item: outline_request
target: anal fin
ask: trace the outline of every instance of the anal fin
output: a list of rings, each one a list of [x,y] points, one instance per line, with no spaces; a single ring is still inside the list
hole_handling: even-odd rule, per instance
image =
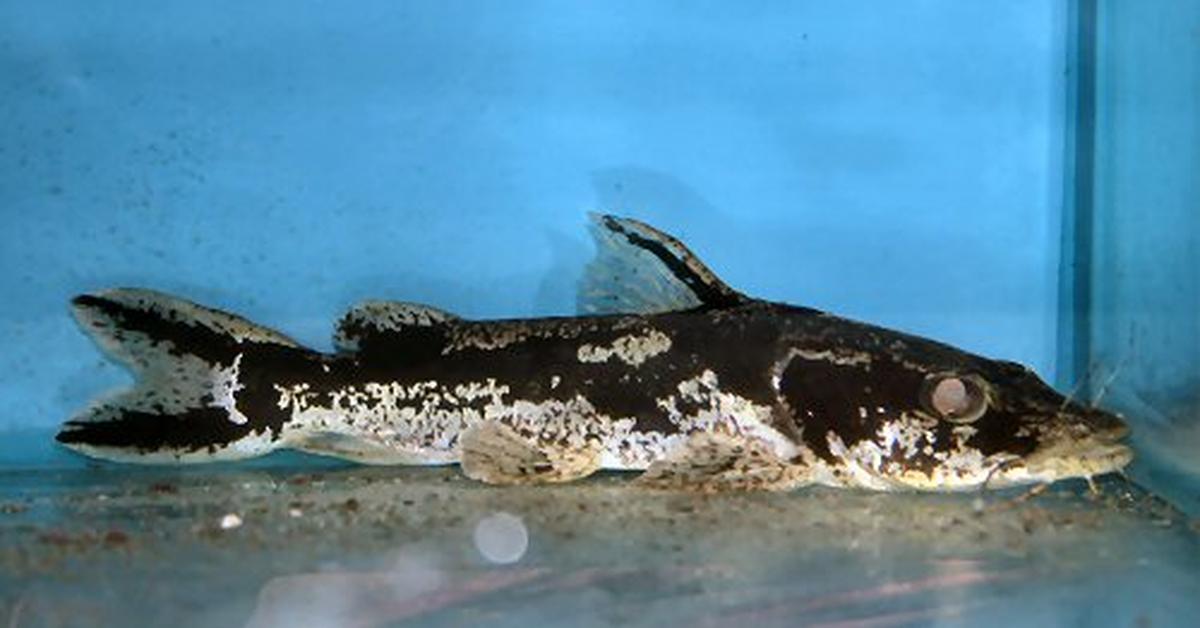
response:
[[[810,483],[806,466],[781,459],[764,444],[755,440],[710,433],[700,433],[692,436],[670,452],[666,457],[653,463],[636,481],[639,485],[661,489],[678,489],[706,492],[770,490],[775,491],[791,490]]]
[[[379,440],[344,433],[328,431],[316,431],[293,438],[290,446],[306,453],[333,457],[369,465],[413,465],[442,464],[450,461],[430,455],[426,455]]]
[[[460,442],[460,460],[464,473],[470,478],[490,484],[507,485],[557,483],[567,482],[589,476],[600,468],[601,454],[599,447],[573,448],[538,442],[523,437],[510,427],[495,421],[486,421],[472,426],[463,432]]]

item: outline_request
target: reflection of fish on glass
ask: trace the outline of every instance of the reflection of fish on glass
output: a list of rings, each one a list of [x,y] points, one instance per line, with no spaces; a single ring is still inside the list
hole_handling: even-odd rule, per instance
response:
[[[387,625],[468,603],[475,599],[544,577],[546,570],[537,568],[509,569],[483,573],[455,583],[449,575],[428,565],[401,564],[392,570],[370,571],[329,571],[276,577],[267,582],[259,592],[255,609],[248,626],[263,628],[271,626],[370,626]]]
[[[675,566],[645,567],[582,567],[578,569],[516,566],[528,547],[528,532],[521,518],[508,512],[495,512],[476,521],[473,537],[475,551],[487,563],[507,566],[481,571],[468,565],[457,569],[444,565],[439,557],[418,547],[403,549],[389,568],[363,571],[335,570],[275,577],[266,583],[258,593],[255,609],[248,625],[254,627],[302,625],[369,626],[386,625],[450,610],[490,607],[523,606],[528,599],[555,594],[570,594],[596,586],[610,586],[614,583],[648,576],[665,583],[685,583],[711,574],[712,569]],[[503,592],[504,598],[491,596]]]
[[[781,624],[847,628],[854,626],[896,626],[947,619],[966,621],[963,616],[976,614],[990,603],[977,596],[978,589],[1002,583],[1015,581],[1031,576],[1029,570],[992,568],[984,561],[964,559],[931,560],[927,567],[932,573],[855,588],[838,589],[779,601],[770,601],[755,608],[720,614],[709,622],[700,622],[700,626],[757,625],[777,625]]]
[[[686,600],[695,604],[695,623],[698,627],[782,623],[821,626],[864,625],[894,625],[975,615],[996,601],[978,597],[979,589],[1030,577],[1030,570],[992,566],[984,561],[964,559],[931,560],[912,575],[863,585],[797,581],[792,595],[780,596],[780,583],[751,563],[732,565],[661,564],[657,566],[505,567],[482,572],[457,571],[409,558],[388,569],[305,573],[272,578],[260,590],[248,626],[255,628],[291,625],[378,626],[413,620],[430,620],[442,613],[473,617],[537,619],[541,608],[575,607],[600,594],[607,617],[653,617],[657,607],[675,607]],[[710,595],[696,585],[716,579],[722,582],[722,595]],[[638,596],[631,591],[652,583],[655,596]]]
[[[934,341],[833,316],[816,310],[751,298],[727,286],[678,240],[639,221],[597,215],[592,229],[599,248],[581,287],[582,316],[500,321],[470,321],[424,305],[374,301],[355,307],[338,323],[335,354],[322,354],[235,316],[150,291],[125,289],[80,296],[73,301],[77,318],[103,348],[141,374],[135,388],[81,413],[65,425],[57,440],[88,455],[123,461],[165,463],[247,458],[285,447],[373,464],[461,464],[468,476],[495,484],[560,482],[585,477],[600,469],[640,470],[642,484],[711,490],[749,488],[787,489],[812,484],[876,489],[956,490],[1047,482],[1120,470],[1131,458],[1118,417],[1065,399],[1024,366],[977,356]]]

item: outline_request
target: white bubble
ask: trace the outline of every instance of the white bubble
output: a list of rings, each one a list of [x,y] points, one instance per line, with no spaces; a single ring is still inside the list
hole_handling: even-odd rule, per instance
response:
[[[221,528],[227,530],[236,528],[241,526],[243,522],[241,517],[235,513],[228,513],[222,517],[219,524]]]
[[[528,548],[528,535],[525,525],[519,517],[505,512],[497,512],[482,519],[476,524],[473,537],[477,549],[484,558],[491,562],[499,564],[511,564],[520,560]]]

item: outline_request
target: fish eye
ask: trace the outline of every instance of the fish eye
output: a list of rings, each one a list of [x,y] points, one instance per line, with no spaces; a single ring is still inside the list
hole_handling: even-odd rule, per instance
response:
[[[963,376],[953,373],[937,373],[927,378],[922,394],[922,404],[936,416],[949,422],[962,424],[971,423],[979,419],[986,411],[988,403],[985,383],[977,377],[969,375]]]

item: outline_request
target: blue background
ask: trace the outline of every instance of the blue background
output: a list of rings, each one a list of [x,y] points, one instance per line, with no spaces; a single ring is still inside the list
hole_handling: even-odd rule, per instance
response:
[[[806,304],[943,339],[983,353],[1023,361],[1054,378],[1066,112],[1066,5],[1040,0],[994,2],[440,2],[0,2],[0,347],[0,428],[49,428],[100,392],[128,378],[100,356],[67,316],[66,301],[77,292],[119,285],[149,286],[233,310],[324,348],[339,311],[360,298],[424,301],[474,318],[572,313],[575,282],[591,252],[584,212],[597,209],[641,217],[683,238],[731,284],[757,296]]]
[[[1200,475],[1200,1],[1161,3],[1111,3],[1100,20],[1098,90],[1095,195],[1095,263],[1090,278],[1094,295],[1094,313],[1090,326],[1093,369],[1115,382],[1106,396],[1133,417],[1191,424],[1193,435],[1170,437]]]

